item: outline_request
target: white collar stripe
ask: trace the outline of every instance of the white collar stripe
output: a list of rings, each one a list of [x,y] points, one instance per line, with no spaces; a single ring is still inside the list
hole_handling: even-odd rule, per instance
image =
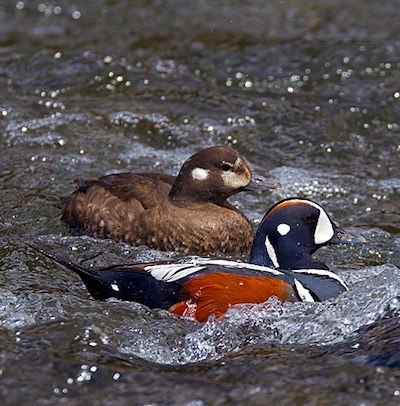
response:
[[[347,291],[349,289],[348,288],[345,283],[339,276],[332,272],[327,270],[317,269],[295,269],[297,270],[292,270],[293,273],[298,273],[309,274],[315,276],[323,276],[328,277],[335,280],[341,284]]]
[[[297,279],[294,279],[294,285],[297,292],[301,300],[307,302],[315,302],[315,301],[311,294],[309,290],[304,287]]]
[[[268,237],[268,235],[265,240],[265,244],[269,257],[276,268],[279,268],[279,263],[277,258],[276,253]]]

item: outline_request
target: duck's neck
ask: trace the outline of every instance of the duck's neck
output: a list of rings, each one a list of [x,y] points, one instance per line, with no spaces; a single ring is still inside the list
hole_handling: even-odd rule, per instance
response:
[[[180,174],[175,181],[170,191],[169,196],[170,200],[174,203],[179,205],[182,202],[186,204],[189,202],[197,203],[208,202],[213,203],[217,205],[222,206],[226,203],[226,199],[230,196],[219,191],[212,188],[211,187],[208,191],[207,188],[202,189],[198,189],[194,188],[190,181],[185,182],[182,176]]]
[[[257,234],[256,236],[255,243],[253,244],[250,256],[250,262],[254,264],[271,267],[289,270],[302,269],[329,269],[326,265],[311,258],[311,253],[315,251],[306,245],[299,246],[297,243],[274,246],[266,237],[265,242],[259,240]]]
[[[288,247],[283,252],[282,250],[277,252],[277,256],[279,264],[279,268],[288,270],[305,269],[323,269],[328,270],[328,267],[323,263],[315,260],[311,257],[310,250],[305,247],[301,249],[297,246],[295,247]]]
[[[266,245],[256,243],[256,241],[255,241],[252,246],[251,252],[250,255],[250,260],[249,262],[253,264],[264,266],[275,268],[276,267],[273,261],[269,255],[266,249]]]

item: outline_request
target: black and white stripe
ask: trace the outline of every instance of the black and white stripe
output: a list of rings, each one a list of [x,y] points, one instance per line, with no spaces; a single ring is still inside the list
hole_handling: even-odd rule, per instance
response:
[[[227,260],[217,260],[202,258],[198,258],[189,262],[172,264],[150,265],[146,266],[144,269],[150,273],[155,279],[166,282],[173,282],[205,269],[209,266],[215,266],[233,269],[238,269],[263,272],[268,273],[274,276],[284,276],[284,273],[275,269],[258,265]]]
[[[321,277],[326,279],[327,278],[335,280],[338,284],[342,286],[344,290],[348,291],[348,288],[343,280],[336,274],[330,271],[321,269],[297,269],[292,271],[293,273],[300,274],[305,274],[310,275],[314,277]]]
[[[236,270],[245,275],[247,270],[249,276],[255,276],[254,271],[284,280],[291,284],[296,294],[301,301],[312,302],[324,300],[334,297],[348,289],[346,285],[340,277],[328,270],[318,269],[279,270],[264,266],[228,260],[220,260],[201,258],[194,258],[190,262],[170,264],[166,264],[148,265],[143,269],[148,272],[157,280],[165,282],[173,282],[178,281],[202,271],[205,273],[222,272],[231,272]]]

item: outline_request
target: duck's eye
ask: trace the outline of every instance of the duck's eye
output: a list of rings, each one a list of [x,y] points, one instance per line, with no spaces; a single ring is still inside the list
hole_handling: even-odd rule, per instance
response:
[[[316,220],[315,216],[311,214],[309,214],[305,216],[305,221],[308,223],[314,223]]]
[[[221,169],[225,171],[227,171],[232,170],[233,166],[234,165],[225,162],[221,164]]]

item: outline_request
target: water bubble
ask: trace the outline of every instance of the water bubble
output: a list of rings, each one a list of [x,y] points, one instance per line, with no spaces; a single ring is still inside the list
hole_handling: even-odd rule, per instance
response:
[[[79,10],[75,10],[72,14],[72,18],[75,19],[80,19],[81,15],[81,12]]]

